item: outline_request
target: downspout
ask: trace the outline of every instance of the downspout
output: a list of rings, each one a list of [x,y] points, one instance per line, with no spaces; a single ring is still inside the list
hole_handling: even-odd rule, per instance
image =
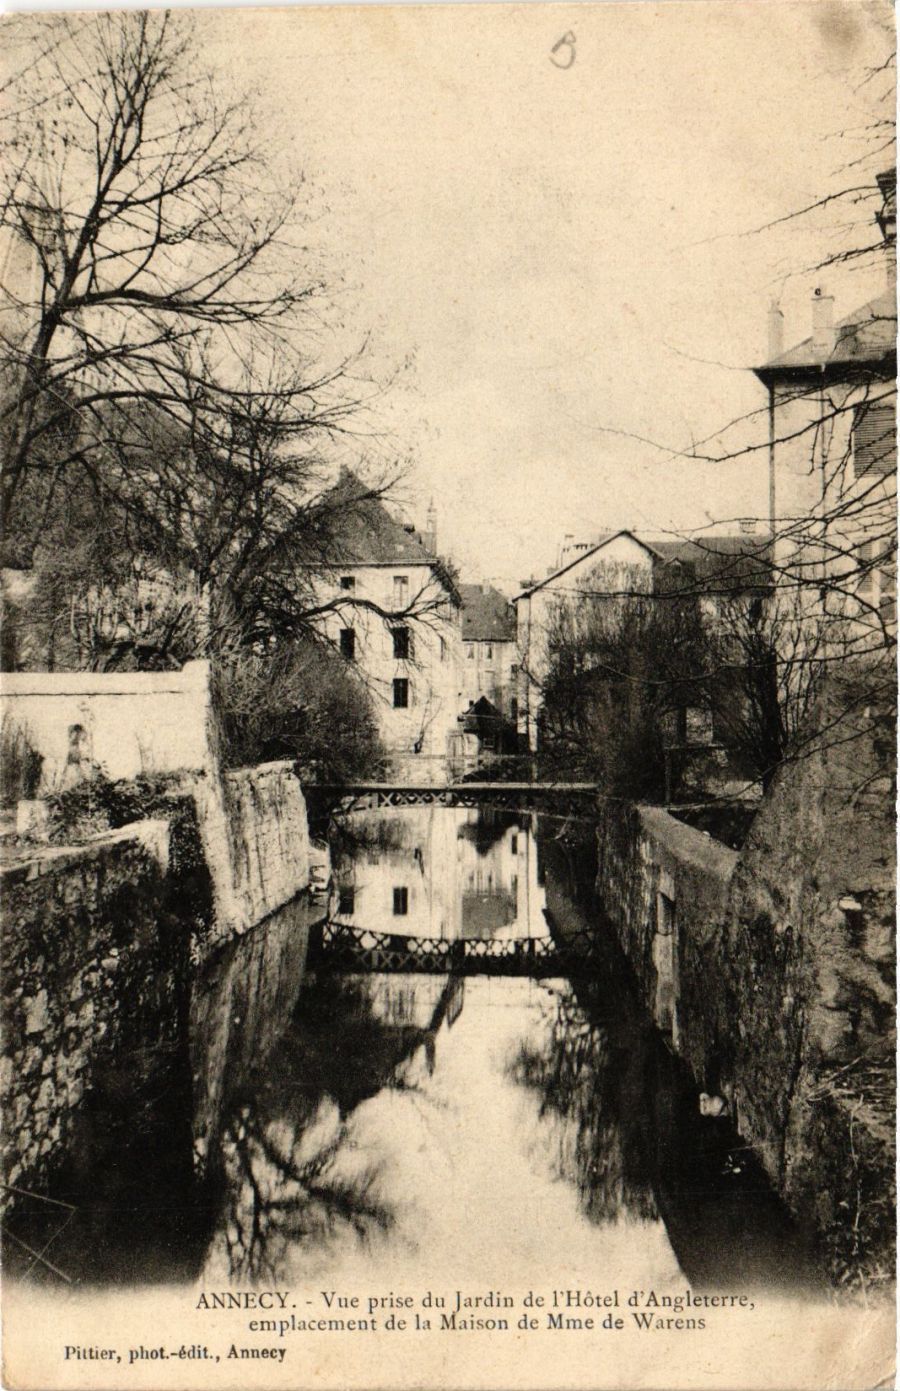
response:
[[[769,383],[769,404],[768,408],[769,428],[769,447],[768,456],[769,478],[769,512],[770,530],[773,546],[773,560],[774,556],[775,528],[776,524],[776,483],[775,460],[775,393],[774,382]]]
[[[825,603],[825,589],[828,571],[828,551],[827,547],[828,525],[828,509],[826,499],[826,492],[828,472],[828,456],[829,452],[825,421],[826,405],[824,371],[819,396],[819,416],[821,435],[819,444],[820,452],[820,545],[821,549],[820,570],[820,601]]]

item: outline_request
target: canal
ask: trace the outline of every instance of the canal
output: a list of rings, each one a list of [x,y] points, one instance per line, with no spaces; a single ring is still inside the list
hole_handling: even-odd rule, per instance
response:
[[[565,821],[437,806],[347,815],[334,830],[331,921],[362,930],[448,940],[555,939],[597,929],[598,946],[589,966],[549,979],[339,971],[307,965],[308,942],[325,905],[290,904],[217,959],[191,994],[190,1049],[151,1077],[139,1115],[123,1086],[100,1103],[58,1197],[72,1204],[64,1219],[43,1205],[20,1206],[14,1265],[32,1281],[80,1283],[202,1281],[204,1286],[427,1288],[438,1270],[450,1287],[486,1290],[511,1279],[556,1288],[569,1272],[594,1272],[599,1284],[810,1292],[817,1283],[805,1245],[725,1117],[700,1116],[696,1089],[639,1007],[617,947],[602,930],[602,907],[593,900],[590,836]],[[29,1262],[21,1242],[47,1259]]]

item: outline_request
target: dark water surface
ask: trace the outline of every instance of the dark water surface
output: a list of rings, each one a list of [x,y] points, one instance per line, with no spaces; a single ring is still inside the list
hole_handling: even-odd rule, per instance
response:
[[[61,1215],[37,1204],[21,1207],[11,1260],[30,1279],[84,1282],[175,1280],[325,1287],[354,1281],[420,1287],[438,1272],[478,1287],[526,1269],[532,1282],[556,1285],[565,1271],[595,1272],[599,1285],[808,1290],[815,1286],[804,1243],[726,1120],[699,1116],[696,1090],[637,1004],[618,950],[608,938],[587,972],[560,979],[308,973],[303,964],[316,909],[303,900],[285,907],[209,968],[191,1001],[191,1050],[158,1070],[136,1115],[133,1094],[105,1096],[79,1170],[61,1179],[59,1196],[75,1206]],[[376,931],[453,938],[565,935],[602,925],[590,894],[590,848],[560,835],[560,823],[431,807],[349,816],[336,838],[333,919]],[[22,1240],[44,1260],[21,1254]]]

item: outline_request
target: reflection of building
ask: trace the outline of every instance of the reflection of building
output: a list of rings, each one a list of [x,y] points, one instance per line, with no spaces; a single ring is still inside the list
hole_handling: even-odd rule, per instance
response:
[[[412,781],[442,781],[461,701],[459,595],[451,576],[435,552],[434,509],[429,510],[429,532],[422,536],[393,518],[379,499],[365,498],[365,486],[346,472],[337,487],[350,497],[342,524],[341,558],[335,563],[327,597],[336,605],[325,621],[326,633],[347,661],[356,666],[373,698],[382,738],[401,775]],[[354,506],[353,497],[364,499]]]
[[[348,830],[359,839],[352,862],[336,866],[336,899],[331,909],[335,918],[370,930],[409,936],[460,938],[507,936],[546,936],[547,929],[543,914],[544,895],[537,882],[537,858],[526,818],[495,812],[430,806],[351,816],[347,821]]]

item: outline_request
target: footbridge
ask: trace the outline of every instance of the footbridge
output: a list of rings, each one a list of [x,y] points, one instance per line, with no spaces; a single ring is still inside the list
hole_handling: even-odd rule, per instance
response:
[[[316,968],[352,973],[415,973],[461,975],[525,976],[541,978],[568,973],[594,955],[594,936],[584,931],[560,941],[549,937],[446,939],[385,933],[350,924],[328,920],[318,925],[310,944],[310,965]]]
[[[308,783],[303,791],[319,796],[330,806],[346,811],[429,805],[468,808],[488,807],[512,811],[534,811],[582,816],[595,809],[599,790],[597,784],[578,782],[530,782],[474,781],[442,784],[394,784],[386,782],[361,782],[353,784]]]

